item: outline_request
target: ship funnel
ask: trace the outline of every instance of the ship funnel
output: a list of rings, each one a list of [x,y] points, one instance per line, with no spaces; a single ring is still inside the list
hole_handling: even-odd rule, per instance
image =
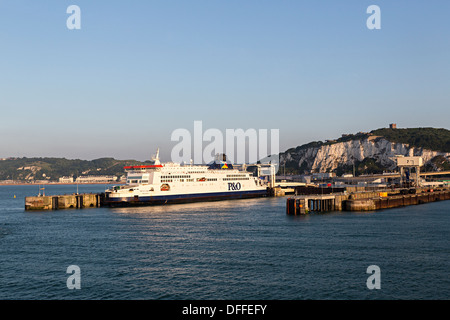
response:
[[[217,163],[226,162],[227,160],[227,158],[225,154],[221,153],[217,153],[215,156],[215,162]]]

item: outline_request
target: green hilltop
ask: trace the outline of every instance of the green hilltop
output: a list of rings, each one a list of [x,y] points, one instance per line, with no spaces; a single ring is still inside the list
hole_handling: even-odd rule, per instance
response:
[[[124,166],[131,165],[137,165],[148,164],[148,162],[141,162],[134,160],[116,160],[112,158],[103,158],[92,160],[71,160],[63,158],[10,158],[0,161],[0,180],[17,180],[22,181],[45,180],[57,181],[60,177],[67,176],[75,177],[83,175],[97,175],[120,176],[124,174]]]
[[[446,152],[450,152],[450,131],[446,129],[440,128],[439,129],[435,128],[426,127],[424,128],[413,128],[397,129],[385,128],[374,130],[371,133],[376,136],[382,136],[387,140],[393,142],[408,144],[411,146],[418,147],[434,151]]]

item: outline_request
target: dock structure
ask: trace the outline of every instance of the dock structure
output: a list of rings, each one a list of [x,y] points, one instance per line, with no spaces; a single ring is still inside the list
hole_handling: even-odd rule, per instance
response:
[[[450,191],[446,191],[426,192],[424,193],[416,194],[398,195],[394,196],[382,197],[371,199],[363,199],[359,200],[347,201],[345,210],[350,211],[369,211],[392,208],[411,205],[415,205],[438,201],[450,200]]]
[[[372,211],[411,205],[417,205],[437,201],[450,200],[450,189],[443,189],[435,190],[415,188],[416,189],[409,189],[407,193],[404,189],[400,190],[396,190],[392,192],[367,192],[341,193],[322,195],[316,195],[312,194],[293,197],[287,199],[286,208],[287,215],[298,215],[317,212],[336,211]]]
[[[102,200],[102,194],[93,194],[91,193],[89,194],[56,195],[48,196],[43,195],[27,197],[25,199],[25,210],[55,210],[77,208],[77,209],[93,207],[100,207]]]
[[[311,212],[316,212],[335,211],[336,197],[335,195],[304,195],[293,198],[288,198],[287,205],[287,214],[305,214]]]

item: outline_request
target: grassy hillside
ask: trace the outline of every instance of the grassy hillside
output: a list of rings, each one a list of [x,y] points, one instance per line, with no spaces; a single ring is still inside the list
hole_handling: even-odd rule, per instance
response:
[[[43,180],[48,179],[54,181],[63,176],[72,176],[76,177],[80,175],[112,175],[119,176],[124,174],[123,166],[130,165],[134,165],[143,164],[145,163],[133,160],[116,160],[112,158],[102,158],[89,161],[87,160],[70,160],[63,158],[15,158],[0,161],[0,180]]]
[[[450,131],[446,129],[426,128],[413,128],[397,129],[383,128],[381,129],[374,130],[370,133],[377,136],[382,136],[391,142],[395,142],[409,144],[410,146],[419,147],[435,151],[450,152]]]

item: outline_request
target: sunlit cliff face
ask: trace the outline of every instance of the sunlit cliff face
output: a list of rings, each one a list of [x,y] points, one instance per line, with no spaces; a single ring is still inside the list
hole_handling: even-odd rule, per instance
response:
[[[280,163],[287,161],[294,161],[298,163],[298,167],[306,167],[308,171],[319,172],[329,172],[343,165],[351,165],[356,161],[362,161],[366,158],[371,158],[388,170],[396,169],[395,155],[414,156],[422,156],[425,164],[437,156],[442,156],[450,161],[450,153],[445,153],[423,149],[424,148],[411,147],[407,144],[397,143],[393,143],[383,138],[370,138],[361,140],[354,140],[315,147],[307,148],[297,151],[288,152],[280,156]]]

